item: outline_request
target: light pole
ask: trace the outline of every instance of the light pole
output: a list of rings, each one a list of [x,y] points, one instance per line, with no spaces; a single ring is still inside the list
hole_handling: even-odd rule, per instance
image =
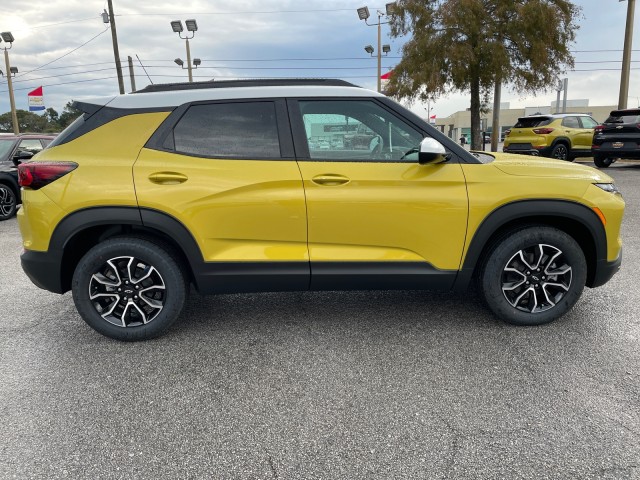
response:
[[[385,13],[377,10],[378,22],[370,24],[367,21],[370,16],[369,10],[367,6],[356,9],[360,20],[364,20],[367,26],[377,26],[377,46],[378,44],[377,53],[377,91],[381,92],[381,62],[382,52],[384,49],[385,55],[390,51],[390,45],[381,46],[381,25],[384,24],[389,23],[389,21],[382,21],[383,16],[387,17],[391,14],[391,10],[396,3],[392,2],[386,4]],[[373,47],[369,45],[364,49],[373,56]]]
[[[0,35],[1,39],[5,42],[9,44],[9,47],[4,46],[4,53],[7,76],[8,87],[14,135],[19,135],[19,127],[16,110],[12,82],[12,76],[18,71],[16,67],[11,67],[9,59],[8,50],[11,49],[14,38],[11,32],[2,32]]]
[[[191,73],[191,67],[190,65],[184,66],[184,62],[181,58],[177,58],[173,61],[183,69],[188,69]],[[193,69],[197,69],[201,64],[201,59],[197,58],[194,58],[193,61],[192,66],[193,64]]]
[[[627,0],[628,2],[625,34],[621,78],[618,108],[623,109],[627,108],[627,102],[629,86],[630,64],[632,46],[635,0]]]
[[[110,23],[115,61],[116,69],[118,80],[119,90],[120,94],[125,94],[122,69],[120,61],[115,21],[115,17],[113,9],[112,0],[108,0],[108,7],[109,11],[107,14],[106,10],[102,15],[103,21],[105,23]]]
[[[183,36],[181,35],[184,30],[182,23],[180,20],[171,21],[170,23],[172,28],[174,32],[178,33],[179,37],[185,39],[186,43],[187,64],[187,68],[188,72],[189,82],[193,82],[192,72],[191,55],[190,50],[189,39],[193,38],[198,28],[197,23],[195,19],[189,19],[185,21],[186,27],[188,32],[192,32],[191,33],[190,37],[188,33]],[[183,65],[179,64],[181,66]]]

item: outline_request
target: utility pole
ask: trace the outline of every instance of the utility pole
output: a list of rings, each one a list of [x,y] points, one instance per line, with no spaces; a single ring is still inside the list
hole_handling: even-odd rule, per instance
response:
[[[501,136],[500,117],[501,89],[501,81],[498,75],[496,79],[494,90],[494,101],[492,122],[491,145],[491,152],[498,152],[498,145]]]
[[[134,73],[132,57],[128,55],[128,62],[130,78],[131,86],[131,91],[134,92],[136,91],[135,77]]]
[[[11,46],[7,47],[4,47],[4,53],[6,69],[11,112],[12,116],[13,130],[15,135],[19,135],[19,127],[16,110],[12,82],[12,70],[10,64],[9,58],[8,51],[12,46],[13,40],[13,35],[9,32],[2,32],[2,38]]]
[[[566,113],[567,101],[568,80],[568,79],[569,78],[565,78],[563,81],[563,87],[564,91],[563,98],[563,102],[562,113]]]
[[[624,46],[622,65],[621,79],[619,96],[618,109],[623,109],[627,108],[627,103],[629,87],[630,65],[631,54],[632,46],[635,0],[627,0],[628,2]]]
[[[119,88],[120,94],[125,94],[124,86],[122,68],[120,62],[119,48],[118,47],[115,19],[112,2],[112,0],[108,0],[109,17],[111,30],[115,62],[118,79]]]

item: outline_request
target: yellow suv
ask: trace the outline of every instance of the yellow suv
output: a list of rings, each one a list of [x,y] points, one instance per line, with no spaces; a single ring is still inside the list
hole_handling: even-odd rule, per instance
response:
[[[553,321],[572,308],[586,286],[595,287],[605,284],[619,268],[621,260],[620,226],[625,204],[609,176],[590,167],[542,158],[522,163],[522,156],[471,153],[386,96],[336,80],[268,80],[154,85],[137,93],[74,103],[84,114],[33,160],[18,167],[24,206],[18,214],[24,249],[21,259],[24,271],[40,287],[59,294],[71,290],[79,315],[99,333],[121,340],[141,340],[160,335],[179,317],[191,285],[201,293],[315,290],[398,289],[464,290],[475,278],[488,305],[497,316],[513,324],[532,325]]]
[[[555,114],[551,115],[535,115],[519,118],[517,123],[509,130],[504,141],[503,151],[509,153],[515,153],[535,155],[572,161],[577,157],[592,157],[591,146],[594,130],[598,123],[593,118],[585,114]]]

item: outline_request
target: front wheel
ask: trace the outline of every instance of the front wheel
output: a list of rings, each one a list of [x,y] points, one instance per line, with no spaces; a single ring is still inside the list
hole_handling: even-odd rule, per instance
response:
[[[87,252],[78,264],[73,275],[72,286],[73,299],[80,315],[87,324],[103,335],[122,341],[138,341],[157,337],[166,331],[178,317],[185,303],[187,292],[187,284],[182,269],[167,247],[145,239],[136,237],[116,237],[100,243]]]
[[[6,220],[14,216],[16,212],[17,204],[17,199],[15,194],[11,188],[3,184],[0,184],[0,221]]]
[[[587,269],[585,257],[579,245],[571,236],[555,228],[544,226],[532,226],[517,230],[497,242],[489,253],[480,276],[480,289],[489,308],[499,317],[509,323],[519,325],[538,325],[550,322],[560,317],[573,307],[582,293],[586,280]]]

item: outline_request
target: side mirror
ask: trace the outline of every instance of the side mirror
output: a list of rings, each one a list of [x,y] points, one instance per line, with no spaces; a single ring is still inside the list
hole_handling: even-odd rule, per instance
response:
[[[446,162],[450,158],[442,144],[436,140],[430,137],[426,137],[420,142],[418,162],[422,165],[429,164],[436,164]]]
[[[19,150],[14,154],[13,158],[13,162],[16,166],[23,162],[23,161],[30,160],[34,155],[34,153],[29,151],[23,150]]]

